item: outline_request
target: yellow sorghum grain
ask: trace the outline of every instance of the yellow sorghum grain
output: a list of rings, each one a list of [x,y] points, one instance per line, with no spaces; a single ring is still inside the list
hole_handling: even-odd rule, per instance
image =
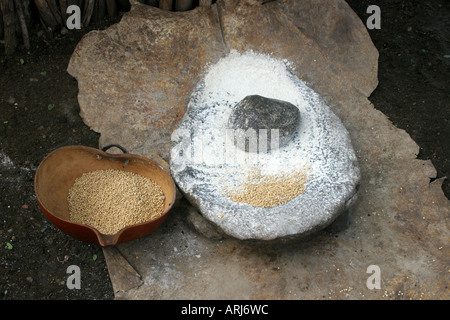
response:
[[[164,209],[164,195],[159,185],[150,179],[136,173],[112,169],[98,170],[86,173],[76,179],[68,194],[68,199],[70,219],[73,222],[79,223],[93,227],[103,234],[115,234],[124,227],[149,221],[150,220],[162,214]]]
[[[226,191],[227,197],[231,200],[236,202],[245,203],[253,206],[262,207],[274,207],[285,203],[291,200],[301,194],[306,190],[305,183],[308,181],[306,171],[297,171],[292,173],[288,173],[273,175],[262,175],[260,169],[256,168],[252,168],[247,176],[246,180],[241,187]]]

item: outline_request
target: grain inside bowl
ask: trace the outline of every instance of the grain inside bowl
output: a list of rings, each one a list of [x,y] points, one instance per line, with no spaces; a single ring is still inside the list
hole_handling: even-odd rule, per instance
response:
[[[164,194],[160,186],[151,179],[135,173],[126,171],[111,169],[99,170],[86,173],[76,179],[73,185],[69,190],[68,199],[70,218],[72,222],[83,224],[96,228],[101,234],[114,234],[125,227],[149,221],[163,214],[164,210]]]

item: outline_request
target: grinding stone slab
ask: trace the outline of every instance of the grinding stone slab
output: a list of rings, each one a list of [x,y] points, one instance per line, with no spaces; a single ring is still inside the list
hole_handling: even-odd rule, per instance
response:
[[[141,120],[150,117],[151,109],[148,105],[148,116],[141,116],[129,99],[138,92],[141,98],[148,93],[151,99],[167,102],[168,110],[178,105],[180,115],[193,87],[199,81],[204,63],[213,63],[231,48],[243,51],[251,49],[292,61],[296,68],[296,75],[322,96],[348,129],[359,161],[362,177],[358,200],[347,220],[307,238],[287,243],[268,242],[258,243],[225,238],[208,238],[199,234],[190,227],[186,217],[192,208],[181,199],[164,225],[151,235],[104,251],[117,299],[393,299],[448,299],[449,231],[449,203],[441,189],[442,180],[429,181],[437,175],[431,162],[417,159],[419,148],[406,132],[397,128],[366,99],[377,85],[377,53],[363,24],[344,1],[273,1],[262,5],[257,1],[219,1],[210,8],[197,9],[185,14],[161,13],[140,4],[133,4],[120,23],[105,31],[96,32],[83,39],[71,60],[69,71],[79,82],[79,101],[83,119],[102,135],[101,144],[108,140],[124,144],[130,151],[146,155],[164,143],[153,144],[149,137],[154,126]],[[145,80],[157,84],[144,90],[132,84],[134,67],[145,65],[149,71]],[[179,33],[185,40],[192,31],[190,47],[183,50],[172,50],[169,46],[181,43],[167,39],[164,25],[173,27],[172,36]],[[377,265],[381,272],[381,289],[368,289],[369,265]],[[172,92],[171,85],[178,77],[184,93]],[[136,55],[137,50],[127,40],[135,41],[148,55]],[[201,33],[215,37],[194,40],[192,35]],[[144,31],[157,30],[149,42]],[[179,18],[184,21],[178,29],[173,22]],[[193,62],[183,58],[186,51]],[[168,73],[158,73],[167,66]],[[154,50],[161,48],[159,57]],[[211,22],[204,30],[205,21]]]
[[[188,108],[172,137],[173,143],[171,151],[170,168],[173,179],[186,198],[204,217],[217,226],[226,234],[242,240],[252,239],[267,240],[286,237],[296,237],[311,233],[327,226],[342,213],[348,210],[355,201],[360,175],[357,160],[347,131],[339,119],[316,93],[288,71],[283,62],[264,55],[248,52],[241,54],[233,51],[211,68],[193,92]],[[263,93],[267,98],[283,99],[291,104],[301,115],[303,119],[288,144],[269,152],[249,153],[237,147],[227,133],[227,121],[233,114],[233,108],[244,96]],[[269,200],[278,201],[296,187],[300,190],[278,205],[270,205]],[[253,170],[257,170],[257,181],[251,181],[252,186],[259,185],[256,189],[245,186]],[[229,193],[251,197],[248,201],[233,198]],[[277,179],[275,189],[268,189],[268,179]],[[278,190],[283,190],[283,194],[273,196]]]

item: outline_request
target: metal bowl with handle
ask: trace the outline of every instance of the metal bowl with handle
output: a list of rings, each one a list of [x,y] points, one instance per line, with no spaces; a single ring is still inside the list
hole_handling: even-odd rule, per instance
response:
[[[37,201],[47,219],[63,232],[77,239],[90,243],[98,244],[103,247],[110,246],[136,239],[153,232],[163,223],[170,211],[175,201],[176,191],[174,182],[170,174],[156,162],[142,156],[127,153],[125,149],[117,145],[110,145],[100,149],[84,146],[67,146],[56,149],[46,156],[39,165],[35,174],[34,185]],[[149,178],[160,186],[165,196],[163,213],[154,219],[138,224],[127,226],[123,228],[115,234],[107,235],[101,233],[96,229],[90,226],[70,221],[68,194],[76,179],[85,173],[104,169],[114,169],[133,172]],[[123,154],[115,154],[107,153],[106,150],[114,146],[122,150]]]

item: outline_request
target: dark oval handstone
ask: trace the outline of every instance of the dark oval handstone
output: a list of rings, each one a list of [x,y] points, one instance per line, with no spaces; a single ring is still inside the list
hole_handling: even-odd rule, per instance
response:
[[[300,113],[297,107],[286,101],[279,100],[256,95],[251,95],[246,97],[236,104],[232,111],[228,120],[228,129],[229,134],[233,134],[234,144],[243,150],[249,152],[256,152],[263,153],[285,145],[289,142],[296,131],[300,121]]]

